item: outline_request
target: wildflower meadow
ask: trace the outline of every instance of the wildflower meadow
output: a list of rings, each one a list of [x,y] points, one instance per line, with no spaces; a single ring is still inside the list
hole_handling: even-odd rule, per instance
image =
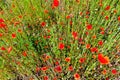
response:
[[[120,80],[120,0],[0,0],[0,80]]]

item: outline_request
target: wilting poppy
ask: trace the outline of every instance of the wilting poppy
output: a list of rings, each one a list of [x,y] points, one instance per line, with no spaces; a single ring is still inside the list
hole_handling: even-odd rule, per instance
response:
[[[74,79],[77,80],[81,79],[80,78],[80,75],[77,73],[74,74]]]
[[[64,44],[63,43],[59,43],[59,46],[58,46],[60,50],[63,50],[64,48]]]
[[[58,66],[55,66],[54,70],[57,72],[62,72],[62,68],[59,64]]]
[[[104,55],[100,53],[99,55],[98,53],[98,61],[102,64],[109,64],[110,61],[108,57],[106,56],[102,56]]]

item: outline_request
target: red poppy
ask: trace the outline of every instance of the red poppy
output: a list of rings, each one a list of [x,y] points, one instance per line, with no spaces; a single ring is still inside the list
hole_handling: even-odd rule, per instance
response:
[[[36,67],[36,72],[39,72],[40,70],[40,68],[38,67]]]
[[[55,65],[59,65],[59,62],[57,61],[56,60]]]
[[[5,47],[1,47],[2,52],[3,51],[7,49]]]
[[[66,19],[70,19],[71,17],[72,16],[68,15],[67,14]]]
[[[115,74],[113,75],[117,74],[117,70],[116,69],[112,69],[112,74]]]
[[[69,66],[68,69],[69,71],[73,71],[73,66]]]
[[[90,24],[86,26],[87,30],[91,30],[92,29],[92,25]]]
[[[21,33],[23,31],[20,29],[18,29],[18,32]]]
[[[59,64],[58,66],[55,66],[54,70],[57,72],[62,72],[62,68]]]
[[[88,49],[92,46],[90,44],[86,44],[86,49]]]
[[[4,34],[0,33],[0,37],[4,36],[2,35]]]
[[[2,23],[0,23],[0,28],[5,28],[6,26],[6,24]]]
[[[80,58],[79,61],[80,63],[84,63],[86,59],[87,58]]]
[[[44,13],[48,14],[46,13],[50,12],[48,10],[44,10]]]
[[[66,63],[67,62],[70,62],[71,58],[70,60],[70,57],[69,57],[65,58]]]
[[[104,73],[104,76],[107,72],[108,71],[104,69],[102,72],[103,75]]]
[[[41,70],[43,71],[45,71],[49,68],[45,67],[42,67]]]
[[[7,49],[7,50],[9,54],[12,50],[12,47],[11,46]]]
[[[99,28],[101,29],[99,30],[104,31],[104,28],[102,27]]]
[[[46,22],[41,22],[41,26],[43,27],[46,26]]]
[[[59,49],[62,50],[64,49],[64,44],[63,43],[59,43]]]
[[[106,56],[102,56],[104,55],[100,53],[99,55],[98,53],[98,61],[102,64],[109,64],[110,61],[108,57]]]
[[[52,7],[54,7],[54,8],[59,6],[59,0],[53,0]]]
[[[16,38],[16,33],[13,33],[12,36],[12,38]]]
[[[120,21],[120,16],[118,16],[118,21]]]
[[[63,38],[59,38],[59,40],[63,40]]]
[[[4,22],[4,21],[1,17],[0,19],[0,23]]]
[[[27,52],[25,51],[21,54],[25,57],[27,56]]]
[[[109,4],[108,6],[106,6],[105,10],[109,10],[110,8]]]
[[[103,45],[103,41],[101,39],[98,43],[98,45],[102,46]]]
[[[74,79],[77,80],[81,79],[80,78],[80,75],[77,73],[74,74]]]
[[[74,38],[75,39],[79,38],[78,37],[78,33],[74,31],[73,30],[72,35]]]
[[[92,54],[94,52],[98,52],[98,49],[96,47],[94,47],[92,48],[91,49]]]
[[[73,21],[72,23],[72,19],[70,22],[70,25],[72,25]]]
[[[85,32],[86,35],[90,34],[88,33],[90,32]]]
[[[107,16],[105,16],[105,19],[108,20],[110,18]]]
[[[100,34],[104,35],[106,33],[103,31],[101,31]]]
[[[44,76],[43,79],[44,80],[49,80],[48,76]]]

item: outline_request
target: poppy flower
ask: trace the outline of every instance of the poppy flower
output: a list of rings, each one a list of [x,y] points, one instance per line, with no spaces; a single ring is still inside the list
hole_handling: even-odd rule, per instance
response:
[[[117,74],[117,70],[116,69],[112,69],[112,74],[115,74],[113,75]]]
[[[92,38],[95,39],[96,39],[96,35],[93,35]]]
[[[104,35],[106,33],[103,31],[101,31],[100,34]]]
[[[106,56],[102,56],[104,55],[100,53],[99,55],[98,53],[98,61],[102,64],[109,64],[110,61],[108,57]]]
[[[120,15],[118,18],[118,21],[120,21]]]
[[[59,62],[57,61],[56,60],[55,65],[59,65]]]
[[[108,20],[110,18],[107,16],[105,16],[105,19]]]
[[[4,34],[0,33],[0,37],[4,36],[2,35]]]
[[[88,49],[92,46],[90,44],[86,44],[86,49]]]
[[[16,34],[14,32],[12,35],[12,38],[16,38]]]
[[[75,39],[79,38],[78,37],[78,33],[74,31],[73,30],[72,35],[74,38]]]
[[[95,47],[93,47],[90,49],[92,53],[97,52],[98,52],[98,49]]]
[[[84,63],[86,59],[87,58],[80,58],[79,61],[80,63]]]
[[[92,29],[92,25],[90,24],[86,26],[87,30],[91,30]]]
[[[70,57],[69,57],[65,58],[66,63],[67,62],[70,62],[71,58],[70,60]]]
[[[1,47],[2,52],[3,51],[7,49],[5,47]]]
[[[59,49],[62,50],[63,50],[65,45],[63,43],[59,43]]]
[[[43,27],[46,26],[46,22],[41,22],[41,26]]]
[[[71,19],[70,24],[71,26],[73,23]]]
[[[2,23],[0,23],[0,28],[5,28],[6,26],[6,24]]]
[[[77,73],[74,74],[74,79],[77,80],[81,79],[80,78],[80,75]]]
[[[69,71],[73,71],[73,66],[69,66],[68,69]]]
[[[49,80],[48,77],[49,76],[45,76],[44,75],[43,80]]]
[[[67,14],[66,19],[70,19],[71,17],[72,16],[68,15]]]
[[[59,64],[58,66],[55,66],[54,70],[57,72],[62,72],[62,68]]]
[[[108,71],[104,69],[102,72],[103,75],[104,73],[104,76],[107,72]]]
[[[25,51],[21,54],[25,57],[27,56],[27,52]]]
[[[54,8],[59,6],[59,0],[53,0],[52,7],[54,7]]]
[[[39,72],[40,70],[40,68],[38,67],[36,67],[36,72]]]
[[[109,10],[110,8],[109,4],[108,6],[106,6],[105,10]]]
[[[0,19],[0,23],[4,22],[4,21],[1,17]]]
[[[102,46],[103,45],[103,41],[101,39],[98,43],[98,45]]]
[[[42,67],[41,70],[43,71],[45,71],[49,68],[45,67]]]
[[[48,14],[46,13],[50,12],[48,10],[44,10],[44,13]]]
[[[12,50],[12,47],[11,46],[7,49],[7,50],[9,54]]]

